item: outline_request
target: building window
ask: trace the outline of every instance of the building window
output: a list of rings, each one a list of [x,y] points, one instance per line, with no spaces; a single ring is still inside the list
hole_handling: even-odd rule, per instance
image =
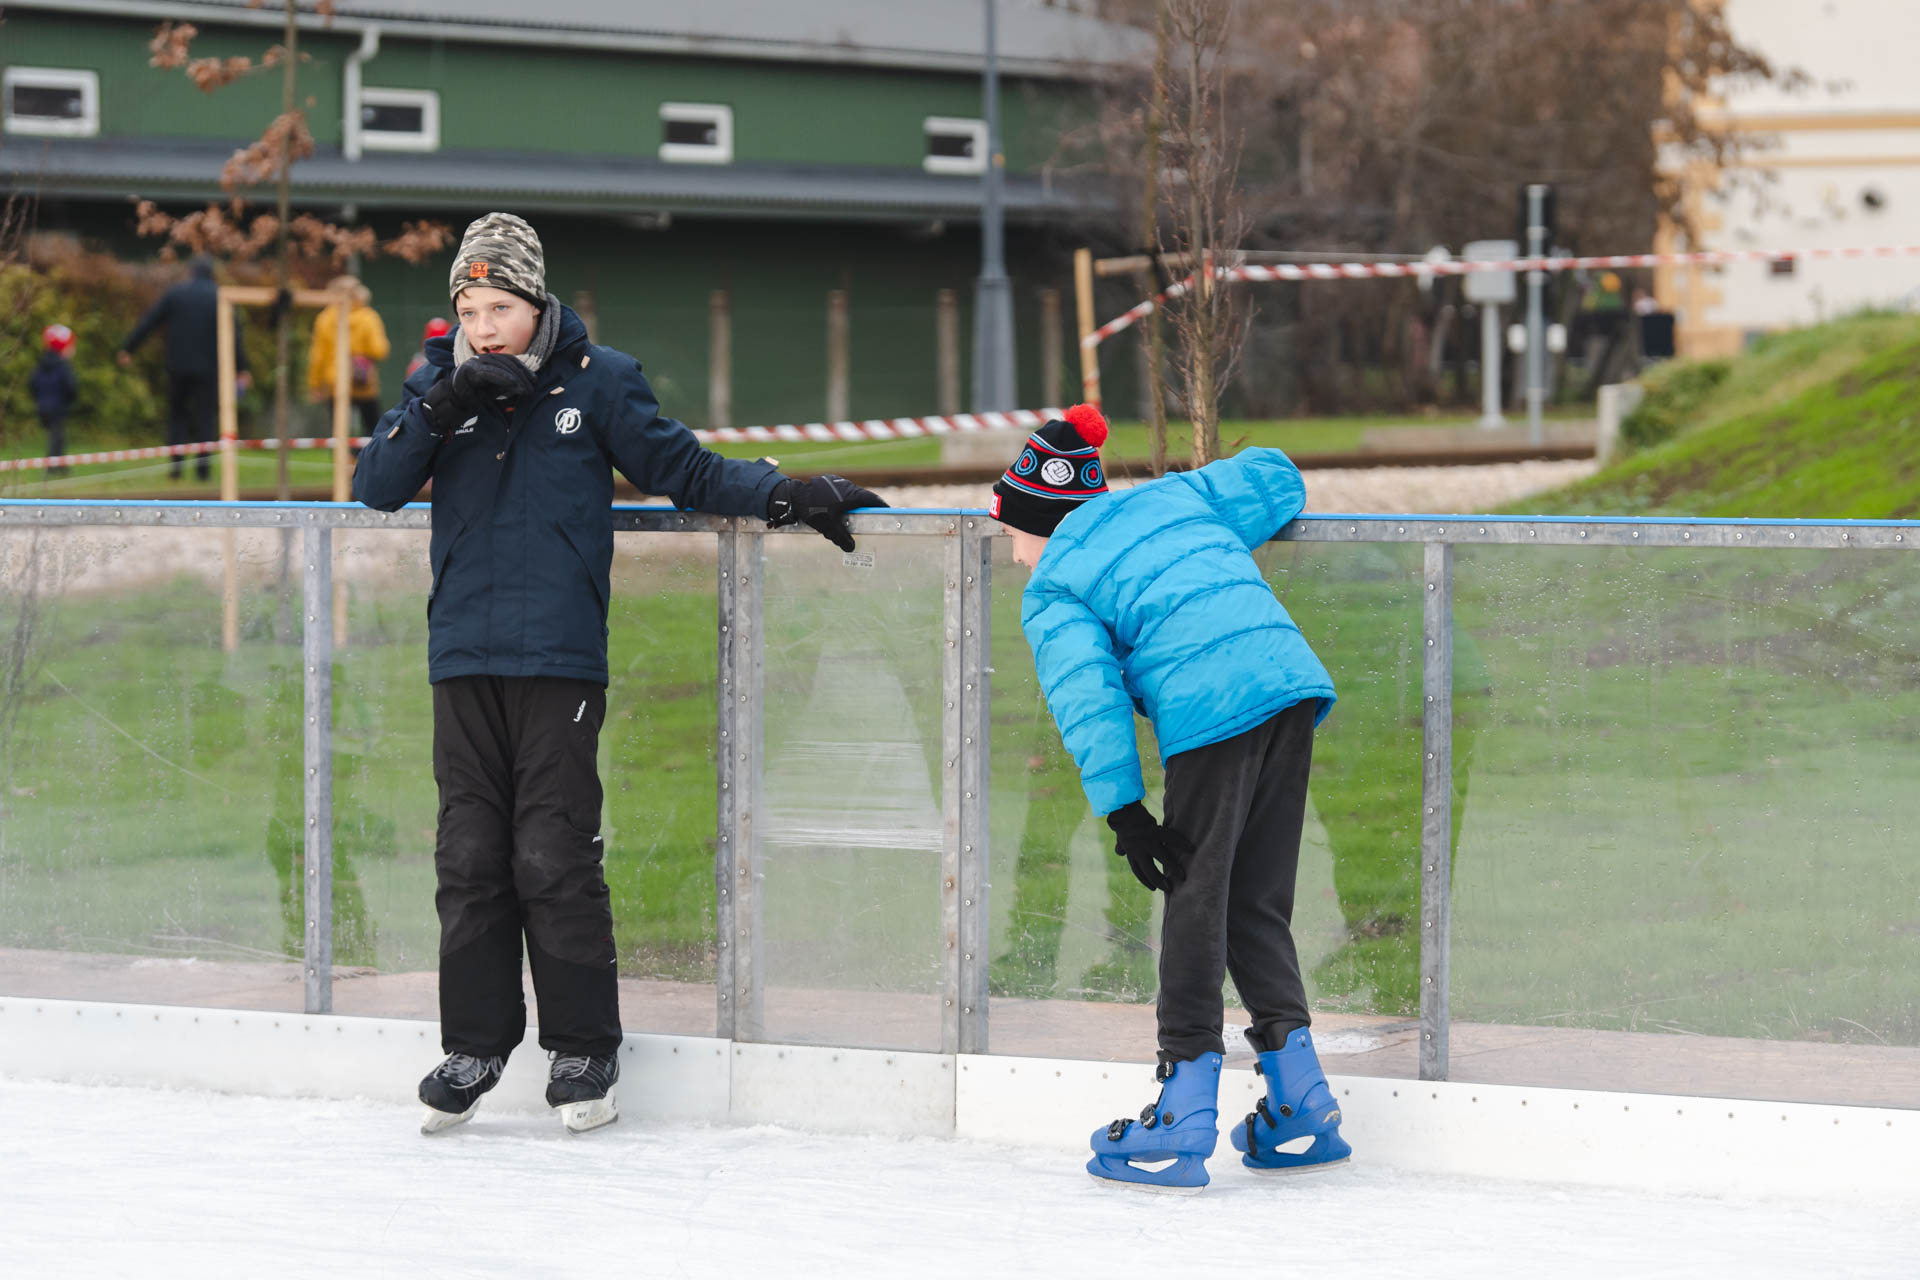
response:
[[[662,126],[659,156],[662,161],[724,164],[733,161],[733,119],[730,105],[667,103],[659,109]]]
[[[924,167],[927,172],[941,174],[979,174],[985,171],[988,141],[985,123],[977,119],[930,117],[924,123],[926,144]]]
[[[0,90],[4,95],[4,126],[7,133],[52,136],[88,137],[98,135],[98,77],[95,71],[40,68],[14,66],[6,68]]]
[[[1769,275],[1775,277],[1791,277],[1796,275],[1797,269],[1797,259],[1790,257],[1769,259]]]
[[[360,96],[361,145],[370,150],[431,151],[439,147],[439,100],[436,91],[375,88],[362,88]]]

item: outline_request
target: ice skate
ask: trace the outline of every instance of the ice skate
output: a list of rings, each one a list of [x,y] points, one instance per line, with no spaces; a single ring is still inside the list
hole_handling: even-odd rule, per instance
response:
[[[473,1115],[480,1098],[498,1082],[506,1064],[503,1057],[480,1058],[459,1052],[451,1055],[423,1079],[417,1094],[428,1109],[423,1117],[421,1133],[430,1135],[462,1123]]]
[[[1242,1164],[1261,1174],[1308,1172],[1347,1161],[1352,1149],[1337,1131],[1342,1115],[1323,1074],[1308,1030],[1302,1027],[1289,1035],[1281,1049],[1260,1051],[1255,1070],[1266,1082],[1266,1092],[1255,1108],[1231,1134],[1232,1146],[1243,1154]]]
[[[614,1122],[618,1118],[617,1103],[610,1092],[619,1075],[617,1055],[570,1055],[551,1053],[550,1081],[546,1094],[547,1103],[558,1111],[568,1132],[583,1133]]]
[[[1133,1186],[1145,1190],[1183,1194],[1196,1193],[1210,1181],[1204,1163],[1217,1144],[1217,1100],[1222,1054],[1209,1052],[1189,1061],[1161,1063],[1155,1074],[1163,1088],[1156,1102],[1143,1109],[1138,1120],[1121,1119],[1091,1134],[1092,1158],[1085,1167],[1096,1179]]]

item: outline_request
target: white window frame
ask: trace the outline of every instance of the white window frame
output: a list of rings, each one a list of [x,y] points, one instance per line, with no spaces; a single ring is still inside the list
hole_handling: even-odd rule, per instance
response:
[[[0,80],[0,100],[4,101],[4,129],[6,133],[20,135],[83,137],[97,136],[99,132],[99,74],[92,70],[13,66],[8,66]],[[14,116],[12,108],[15,86],[78,90],[81,98],[82,113],[80,119],[55,119],[31,116]]]
[[[440,117],[438,91],[423,90],[363,87],[360,91],[357,111],[369,105],[378,106],[419,107],[422,114],[422,128],[417,134],[371,129],[360,123],[359,132],[362,149],[367,150],[422,152],[438,150],[440,143]]]
[[[723,104],[665,103],[660,106],[659,118],[662,125],[672,122],[711,124],[715,127],[716,141],[713,145],[661,142],[658,154],[661,161],[675,163],[696,163],[729,164],[733,159],[733,114],[731,106]]]
[[[923,136],[928,137],[935,134],[968,135],[972,137],[974,154],[972,158],[926,154],[923,158],[924,170],[929,173],[955,175],[980,175],[986,171],[988,144],[987,128],[984,120],[970,118],[926,117],[923,126]]]

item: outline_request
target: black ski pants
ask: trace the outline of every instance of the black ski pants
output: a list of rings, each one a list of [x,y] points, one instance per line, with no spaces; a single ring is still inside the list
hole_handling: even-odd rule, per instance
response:
[[[443,1050],[480,1056],[506,1056],[522,1040],[527,1023],[521,975],[523,933],[537,1003],[540,1047],[569,1054],[612,1054],[621,1042],[612,920],[599,831],[603,793],[597,773],[597,744],[605,709],[604,686],[572,679],[470,676],[434,683],[434,769],[440,800],[436,850],[437,906],[441,926],[440,999]]]
[[[215,438],[218,403],[218,375],[174,372],[169,374],[167,403],[168,419],[167,444],[172,445],[212,442]],[[210,477],[211,453],[201,453],[196,456],[194,465],[197,477],[204,480]],[[179,455],[170,459],[169,471],[170,477],[177,478],[182,474],[183,460]]]
[[[1159,967],[1158,1036],[1162,1058],[1183,1062],[1208,1051],[1223,1052],[1223,976],[1230,974],[1252,1020],[1252,1038],[1258,1047],[1278,1048],[1288,1033],[1310,1023],[1291,922],[1318,699],[1308,699],[1237,737],[1172,756],[1166,763],[1165,824],[1193,841],[1194,851],[1183,882],[1166,896]]]

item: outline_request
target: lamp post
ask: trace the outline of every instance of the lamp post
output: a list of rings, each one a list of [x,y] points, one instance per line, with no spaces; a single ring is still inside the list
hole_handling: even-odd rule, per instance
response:
[[[1012,410],[1017,407],[1014,372],[1014,332],[1010,281],[1005,273],[1003,198],[1004,164],[999,125],[996,0],[984,0],[986,29],[983,86],[987,154],[982,185],[982,261],[975,294],[973,407],[976,412]]]

